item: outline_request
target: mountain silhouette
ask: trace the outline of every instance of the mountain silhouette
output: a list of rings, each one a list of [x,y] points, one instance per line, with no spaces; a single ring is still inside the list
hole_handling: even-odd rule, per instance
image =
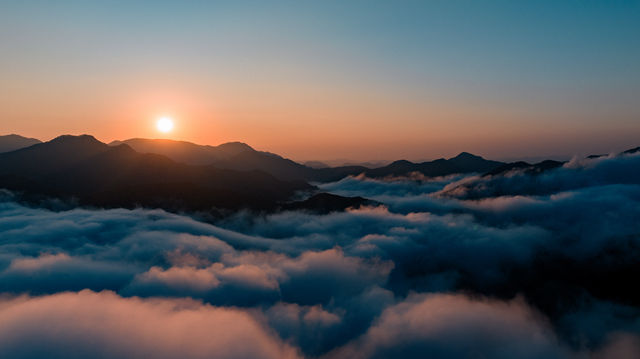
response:
[[[526,162],[522,161],[514,162],[505,164],[498,167],[484,174],[485,177],[490,176],[503,175],[509,172],[517,170],[529,174],[533,175],[538,174],[563,166],[565,162],[550,160],[546,160],[535,164],[530,164]]]
[[[74,136],[64,135],[47,142],[41,143],[11,152],[0,154],[0,174],[8,174],[33,177],[42,176],[55,171],[63,170],[81,161],[111,149],[107,145],[88,135]]]
[[[533,175],[540,174],[553,169],[561,167],[567,162],[565,161],[546,160],[533,164],[523,161],[507,163],[497,167],[490,171],[486,172],[483,176],[492,176],[503,175],[513,171],[520,171],[526,174]],[[619,153],[618,155],[628,155],[640,152],[640,147],[629,149]],[[586,156],[586,159],[596,159],[608,156],[606,155],[600,154]]]
[[[111,146],[116,146],[122,144],[126,144],[138,152],[143,153],[152,153],[166,156],[178,162],[195,165],[205,165],[212,164],[217,161],[228,159],[242,152],[255,150],[248,145],[240,142],[230,142],[218,146],[198,145],[190,142],[165,139],[150,139],[134,138],[122,141],[114,141],[108,144]]]
[[[202,146],[183,141],[136,139],[112,142],[108,145],[89,135],[64,135],[47,142],[36,144],[9,152],[0,153],[0,187],[21,193],[24,199],[39,199],[43,196],[70,199],[81,205],[130,208],[137,206],[161,208],[171,211],[203,211],[249,209],[255,210],[302,209],[323,213],[374,203],[366,199],[336,196],[332,194],[317,194],[303,201],[291,202],[290,198],[300,191],[313,192],[315,188],[307,181],[335,181],[350,175],[366,174],[371,177],[403,176],[417,172],[427,176],[440,176],[454,173],[477,172],[503,164],[464,152],[453,158],[420,163],[397,161],[387,166],[371,169],[361,166],[349,166],[322,168],[312,168],[268,152],[257,151],[245,143],[231,142],[216,146]]]
[[[280,209],[287,210],[303,210],[320,214],[326,214],[337,211],[342,211],[348,208],[358,208],[364,206],[378,205],[381,203],[361,197],[346,197],[324,192],[316,194],[305,200],[301,201],[287,203]]]
[[[41,143],[41,141],[33,138],[29,138],[14,134],[4,135],[0,136],[0,153],[8,152],[31,146],[35,144]]]
[[[442,176],[459,173],[487,172],[505,163],[487,160],[479,156],[464,152],[453,158],[417,163],[404,160],[394,162],[386,166],[375,168],[370,168],[359,165],[320,168],[307,166],[268,152],[258,151],[243,143],[237,142],[228,143],[217,146],[205,146],[183,141],[148,139],[130,139],[122,141],[114,141],[110,145],[127,144],[137,151],[144,153],[154,153],[164,155],[178,162],[200,165],[212,165],[218,168],[244,171],[253,170],[260,170],[270,174],[281,180],[298,180],[324,182],[335,181],[351,175],[358,175],[363,173],[372,178],[382,178],[392,176],[404,176],[416,173],[429,177]]]
[[[312,178],[313,169],[290,160],[268,152],[257,151],[248,145],[240,142],[231,142],[216,146],[198,145],[190,142],[159,139],[141,139],[137,138],[121,141],[114,141],[109,145],[127,144],[137,151],[143,153],[152,153],[164,155],[178,162],[194,165],[212,165],[218,168],[244,171],[253,170],[260,170],[282,180],[307,180]]]
[[[634,147],[636,148],[629,149],[621,153],[626,154],[634,154],[640,152],[640,147]]]
[[[624,151],[619,154],[620,155],[627,155],[634,154],[640,152],[640,147],[636,147]],[[586,157],[589,159],[594,159],[608,156],[608,154],[594,154],[596,155],[590,155]]]
[[[483,173],[487,176],[499,176],[516,169],[534,175],[560,167],[565,163],[549,160],[533,164],[522,162],[505,163],[486,159],[464,152],[452,158],[416,163],[405,160],[396,161],[386,166],[372,169],[360,166],[311,168],[271,153],[258,151],[243,143],[232,142],[216,146],[203,146],[181,141],[134,139],[107,145],[88,135],[73,136],[64,135],[47,142],[35,144],[8,152],[0,153],[0,187],[20,193],[25,200],[53,197],[72,200],[82,205],[129,208],[139,206],[161,208],[171,211],[209,211],[247,209],[266,211],[304,209],[322,213],[375,203],[364,198],[338,196],[326,193],[315,194],[306,200],[291,202],[291,198],[302,190],[312,194],[317,189],[307,181],[336,181],[350,175],[364,174],[369,177],[376,178],[411,175],[417,173],[430,177],[461,173]],[[3,136],[7,143],[16,139],[24,145],[38,140],[25,141],[19,136]],[[624,151],[622,155],[637,153],[639,148]]]
[[[430,177],[444,176],[452,174],[490,171],[505,164],[502,162],[487,160],[481,157],[465,152],[461,152],[458,156],[448,159],[440,159],[419,163],[415,163],[405,160],[396,161],[386,166],[374,169],[369,169],[364,172],[368,177],[377,178],[393,176],[404,176],[413,173],[419,173],[425,176]]]
[[[522,161],[506,163],[490,171],[486,172],[483,176],[497,176],[506,174],[513,171],[519,171],[526,174],[533,175],[537,175],[556,168],[562,167],[566,162],[565,161],[546,160],[533,164]],[[640,152],[640,146],[617,153],[622,156],[634,154]],[[596,155],[590,155],[585,158],[587,159],[596,159],[608,156],[606,155],[598,154]]]
[[[154,154],[141,154],[125,144],[109,146],[88,135],[77,136],[61,136],[53,140],[11,152],[0,154],[0,187],[33,195],[42,195],[76,199],[80,204],[113,207],[132,207],[136,206],[157,207],[172,210],[206,211],[213,208],[232,209],[246,208],[257,209],[271,209],[286,201],[298,191],[314,189],[304,181],[283,181],[261,171],[239,171],[217,168],[210,165],[190,165],[176,162],[165,156]]]

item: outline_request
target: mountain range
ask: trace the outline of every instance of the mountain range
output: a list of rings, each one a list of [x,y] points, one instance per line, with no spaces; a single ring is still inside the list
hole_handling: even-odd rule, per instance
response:
[[[123,145],[127,146],[141,154],[153,154],[165,156],[176,162],[188,165],[203,166],[207,165],[222,169],[241,171],[260,170],[284,181],[299,180],[313,182],[323,182],[339,180],[347,176],[363,174],[372,178],[381,178],[393,176],[404,176],[417,173],[427,177],[443,176],[451,174],[476,172],[483,173],[505,164],[504,163],[490,160],[464,152],[453,158],[416,163],[405,160],[399,160],[385,166],[374,168],[357,165],[332,167],[324,166],[307,166],[269,152],[258,151],[246,144],[239,142],[231,142],[222,144],[218,146],[200,145],[184,141],[178,141],[162,139],[147,139],[135,138],[127,140],[110,142],[109,146],[114,148]],[[11,151],[39,143],[39,140],[29,139],[15,135],[0,137],[0,148],[7,148]],[[57,138],[49,142],[55,142],[61,139]]]
[[[487,176],[499,176],[514,170],[523,171],[533,175],[562,166],[563,162],[549,160],[534,164],[520,161],[509,163],[493,161],[465,152],[452,158],[416,163],[405,160],[396,161],[381,167],[348,166],[313,168],[268,152],[258,151],[241,142],[231,142],[216,146],[204,146],[182,141],[151,139],[132,139],[106,144],[89,135],[72,136],[66,135],[44,142],[15,135],[0,136],[0,187],[20,193],[29,200],[45,197],[53,197],[73,200],[82,205],[113,207],[158,207],[173,211],[204,211],[248,209],[265,210],[307,209],[319,213],[374,203],[364,198],[339,196],[318,192],[313,183],[339,180],[345,177],[363,174],[371,178],[414,176],[434,177],[454,174],[477,173]],[[638,152],[637,147],[624,153]]]
[[[427,176],[441,176],[454,173],[483,172],[504,164],[465,153],[452,158],[420,163],[397,161],[385,166],[372,169],[360,166],[312,168],[274,154],[255,150],[245,143],[231,142],[216,146],[204,146],[182,141],[165,140],[133,139],[106,144],[89,135],[72,136],[64,135],[47,142],[11,135],[0,137],[0,148],[10,149],[0,154],[0,187],[20,193],[29,201],[48,196],[76,201],[83,205],[110,207],[158,207],[173,211],[203,211],[249,209],[256,210],[303,209],[319,212],[331,211],[374,203],[364,198],[352,198],[317,192],[313,182],[335,181],[350,175],[364,174],[370,177],[402,176],[417,173]],[[308,193],[299,201],[292,201],[300,193]]]
[[[163,155],[138,153],[126,144],[109,146],[88,135],[76,136],[61,136],[50,141],[0,154],[0,187],[25,194],[30,197],[39,196],[49,196],[76,200],[83,205],[114,207],[133,207],[138,206],[163,208],[174,211],[208,211],[212,209],[273,209],[278,203],[288,201],[297,191],[314,190],[312,186],[303,181],[282,181],[262,171],[239,171],[217,168],[210,165],[190,165],[177,162]]]
[[[363,174],[372,178],[380,178],[392,176],[403,176],[416,173],[429,177],[441,176],[458,173],[485,172],[505,164],[501,162],[486,160],[481,157],[464,152],[454,158],[417,163],[404,160],[394,162],[385,166],[373,168],[358,165],[333,167],[325,166],[307,166],[268,152],[258,151],[246,144],[238,142],[231,142],[216,146],[204,146],[182,141],[150,139],[136,139],[113,141],[110,145],[126,144],[135,150],[142,153],[152,153],[164,155],[176,161],[188,164],[197,165],[209,164],[218,168],[244,171],[251,170],[261,170],[283,180],[298,180],[322,182],[338,180],[347,176]]]

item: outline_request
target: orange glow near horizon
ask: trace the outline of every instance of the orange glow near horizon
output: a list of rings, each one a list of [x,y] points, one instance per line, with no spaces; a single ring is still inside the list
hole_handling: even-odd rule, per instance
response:
[[[465,151],[495,159],[532,156],[571,155],[616,152],[637,146],[640,135],[640,108],[637,99],[640,88],[640,48],[637,44],[637,5],[610,6],[611,16],[603,15],[604,6],[580,6],[584,19],[570,6],[550,6],[551,18],[544,10],[516,11],[510,7],[477,5],[475,11],[445,2],[419,2],[401,5],[362,6],[358,1],[348,5],[314,1],[313,11],[301,5],[249,6],[231,2],[222,6],[213,2],[160,2],[151,6],[116,6],[94,2],[45,2],[36,5],[17,1],[0,10],[0,135],[13,133],[46,141],[63,134],[89,134],[104,142],[134,138],[168,138],[210,146],[236,140],[296,160],[419,160],[453,156]],[[157,130],[158,115],[176,116],[170,133]],[[452,22],[441,20],[448,13]],[[547,30],[538,32],[541,22]],[[457,21],[465,26],[450,26]]]
[[[287,86],[258,88],[230,82],[213,87],[186,80],[162,87],[162,79],[139,75],[122,81],[122,91],[115,91],[110,85],[89,96],[82,92],[50,91],[54,96],[12,92],[0,100],[0,118],[11,119],[0,122],[0,134],[14,133],[46,141],[62,134],[90,134],[104,142],[134,138],[169,138],[205,145],[214,145],[234,141],[245,142],[256,149],[275,153],[297,161],[346,159],[351,160],[422,160],[453,156],[464,151],[495,159],[535,154],[539,156],[586,152],[607,152],[632,147],[636,132],[634,122],[620,119],[628,125],[612,128],[591,118],[607,115],[593,112],[589,115],[559,114],[551,109],[521,109],[506,102],[485,104],[478,101],[458,102],[452,99],[421,101],[415,98],[398,96],[390,98],[363,90],[359,91],[344,89],[331,92],[305,85],[304,91],[296,91],[296,86]],[[158,115],[170,115],[180,119],[168,134],[157,130]],[[591,122],[579,128],[555,120],[560,116]],[[602,141],[597,147],[590,142],[595,137]],[[40,106],[28,106],[32,102],[38,102]]]

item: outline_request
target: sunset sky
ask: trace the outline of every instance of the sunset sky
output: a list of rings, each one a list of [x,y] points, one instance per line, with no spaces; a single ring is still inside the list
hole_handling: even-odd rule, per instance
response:
[[[532,1],[527,4],[517,1],[296,1],[269,2],[259,1],[0,1],[0,134],[16,133],[45,140],[64,134],[90,133],[104,142],[135,137],[165,137],[212,145],[235,140],[297,160],[352,159],[356,160],[429,159],[467,151],[493,158],[585,154],[616,151],[640,145],[640,1]],[[176,128],[166,135],[158,132],[154,123],[159,116],[172,116]]]

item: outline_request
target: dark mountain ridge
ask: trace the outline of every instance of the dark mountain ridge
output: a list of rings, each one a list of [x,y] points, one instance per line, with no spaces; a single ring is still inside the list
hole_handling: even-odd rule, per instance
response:
[[[241,142],[231,142],[222,144],[218,146],[198,145],[190,142],[159,139],[143,139],[137,138],[121,141],[114,141],[109,145],[127,144],[137,151],[143,153],[152,153],[164,155],[178,162],[193,165],[212,165],[218,168],[242,171],[259,170],[266,172],[282,180],[309,180],[313,169],[272,153],[254,150],[251,146]]]
[[[25,198],[42,196],[69,199],[81,205],[108,207],[133,207],[138,206],[160,208],[172,211],[210,211],[214,209],[236,210],[243,208],[262,211],[304,209],[322,213],[374,203],[366,199],[343,197],[330,194],[317,194],[303,201],[289,202],[298,191],[314,192],[314,188],[307,181],[336,181],[350,175],[366,174],[371,177],[403,176],[417,172],[427,176],[440,176],[454,173],[477,172],[500,164],[465,152],[453,158],[420,163],[397,161],[387,166],[371,169],[361,166],[350,166],[323,168],[311,168],[271,153],[258,151],[241,142],[231,142],[216,146],[202,146],[183,141],[135,139],[124,141],[115,141],[108,145],[89,135],[64,135],[43,143],[38,143],[6,153],[0,153],[0,187],[25,194]]]
[[[592,155],[583,158],[585,165],[578,162],[576,166],[563,167],[567,162],[548,160],[532,164],[522,161],[508,163],[498,167],[480,176],[456,183],[443,189],[442,195],[467,200],[475,200],[492,197],[523,195],[533,195],[540,196],[597,185],[608,184],[611,179],[617,176],[616,183],[621,184],[634,183],[634,176],[637,172],[626,169],[622,171],[614,166],[621,161],[633,161],[632,156],[637,156],[637,149],[631,149],[602,158],[604,156]],[[599,169],[589,173],[591,164],[597,168],[600,161],[606,161],[605,166],[613,166],[606,170]],[[572,173],[573,177],[571,181],[566,180],[567,172]],[[552,179],[564,178],[564,180],[552,180]],[[563,173],[557,173],[562,170],[567,170]]]
[[[358,208],[364,206],[373,206],[381,204],[375,201],[364,198],[359,196],[355,197],[346,197],[324,192],[313,195],[306,200],[287,203],[282,206],[281,210],[302,210],[320,214],[326,214],[331,212],[340,211],[350,208]]]
[[[486,172],[505,164],[502,162],[487,160],[481,157],[465,152],[461,152],[458,156],[448,159],[443,158],[420,163],[415,163],[405,160],[396,161],[386,166],[374,169],[367,170],[363,173],[369,177],[376,178],[392,176],[401,176],[416,172],[428,177],[435,177],[461,173]]]
[[[40,140],[33,138],[29,138],[25,137],[15,134],[8,135],[0,135],[0,153],[8,152],[27,147],[41,142]]]
[[[76,136],[61,136],[53,140],[11,152],[0,154],[0,188],[32,194],[77,199],[80,204],[113,207],[158,207],[174,211],[184,210],[201,211],[213,208],[234,209],[246,208],[262,210],[276,208],[279,203],[285,202],[298,191],[314,189],[304,181],[281,181],[266,173],[257,170],[244,172],[217,168],[210,165],[195,166],[176,162],[163,155],[138,153],[126,144],[109,146],[88,135]]]
[[[526,162],[522,161],[507,163],[503,165],[497,167],[492,170],[487,172],[482,176],[492,176],[503,175],[513,171],[521,171],[525,173],[533,175],[538,174],[563,166],[565,162],[550,160],[546,160],[534,164],[530,164]]]
[[[199,145],[185,141],[179,141],[164,139],[150,139],[135,138],[123,141],[114,141],[108,144],[114,146],[125,144],[129,146],[138,152],[143,153],[152,153],[166,156],[178,162],[195,165],[207,165],[212,164],[217,161],[228,159],[240,153],[255,150],[245,143],[239,142],[231,142],[222,144],[217,146]]]
[[[392,176],[405,176],[415,173],[419,173],[427,177],[434,177],[460,173],[487,172],[505,163],[492,161],[464,152],[453,158],[417,163],[404,160],[396,161],[386,166],[372,169],[364,166],[346,166],[319,168],[315,168],[300,164],[272,153],[259,151],[245,144],[237,142],[213,146],[203,146],[183,141],[140,139],[132,139],[123,141],[113,141],[112,145],[126,143],[138,152],[162,154],[176,161],[191,164],[209,164],[219,168],[238,170],[262,170],[282,180],[299,180],[321,182],[336,181],[350,175],[358,175],[363,173],[369,177],[376,178],[382,178]],[[226,151],[226,147],[233,147],[234,151]]]
[[[519,171],[531,175],[540,174],[563,166],[567,161],[544,160],[540,162],[532,164],[524,161],[510,162],[497,167],[490,171],[486,172],[483,176],[494,176],[503,175],[515,171]],[[635,147],[618,153],[617,156],[631,155],[640,152],[640,147]],[[592,160],[608,156],[603,154],[595,154],[584,157],[587,159]]]

